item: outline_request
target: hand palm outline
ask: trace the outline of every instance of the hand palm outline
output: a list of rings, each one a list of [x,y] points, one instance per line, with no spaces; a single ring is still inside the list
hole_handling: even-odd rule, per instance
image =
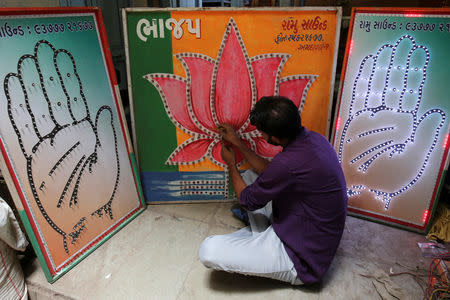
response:
[[[348,187],[348,193],[349,197],[360,194],[362,190],[367,190],[383,201],[385,210],[389,209],[390,202],[393,198],[406,191],[419,181],[428,165],[429,159],[436,146],[441,129],[445,122],[446,116],[443,110],[436,108],[429,109],[420,116],[419,112],[420,108],[430,55],[428,48],[417,44],[412,36],[404,35],[394,45],[388,44],[381,46],[375,55],[370,54],[363,58],[360,65],[352,87],[351,100],[347,118],[344,124],[339,142],[338,156],[341,163],[348,164],[357,169],[352,173],[366,184],[358,184]],[[400,154],[410,152],[417,152],[420,147],[425,154],[423,158],[418,160],[419,165],[409,179],[399,176],[399,180],[387,188],[379,188],[371,178],[361,179],[365,174],[378,168],[383,164],[379,161],[389,161],[389,159],[404,160],[406,156]],[[417,135],[422,142],[425,130],[433,133],[432,138],[423,143],[418,142]],[[402,55],[400,49],[410,45],[407,56]],[[401,63],[406,56],[406,62]]]
[[[51,228],[61,235],[65,252],[69,253],[66,239],[70,236],[73,245],[86,228],[90,217],[107,215],[113,220],[111,205],[117,189],[120,171],[116,131],[114,127],[112,109],[105,105],[99,108],[93,121],[91,117],[80,77],[72,54],[64,49],[56,49],[49,41],[41,40],[35,45],[34,54],[23,55],[19,60],[16,73],[9,73],[4,80],[4,89],[7,100],[8,115],[17,138],[21,150],[26,160],[27,175],[32,195],[41,213]],[[108,187],[110,196],[99,199],[79,197],[80,193],[84,195],[83,186],[89,185],[89,180],[82,180],[87,177],[107,175],[100,161],[107,156],[115,158],[115,171]],[[115,145],[114,150],[103,147],[108,142]],[[70,170],[66,174],[60,170]],[[86,215],[86,210],[91,211]]]

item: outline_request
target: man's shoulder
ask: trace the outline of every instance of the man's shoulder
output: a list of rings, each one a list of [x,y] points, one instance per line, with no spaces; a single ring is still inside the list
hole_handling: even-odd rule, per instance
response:
[[[322,160],[326,158],[336,157],[336,153],[333,147],[327,139],[322,134],[309,130],[306,134],[298,137],[294,142],[283,151],[277,155],[279,160],[291,169],[300,167],[306,165],[314,164],[314,162]]]
[[[294,146],[289,149],[285,149],[285,150],[275,155],[271,162],[272,166],[278,168],[282,169],[286,172],[296,169],[301,165],[305,164],[305,158],[307,161],[307,155],[305,155],[305,151],[304,147],[296,147]]]
[[[318,132],[311,130],[307,130],[306,128],[306,132],[305,137],[308,139],[312,139],[321,141],[325,142],[328,142],[328,139],[322,134]]]
[[[270,162],[269,165],[272,167],[281,167],[281,168],[286,166],[287,163],[288,165],[289,159],[289,153],[284,151],[282,151],[274,156]]]
[[[310,130],[308,130],[307,134],[304,135],[302,140],[301,138],[296,140],[297,145],[300,147],[299,151],[301,151],[300,149],[308,150],[312,150],[314,151],[316,147],[319,147],[321,151],[323,151],[327,149],[329,150],[333,150],[334,152],[334,148],[326,137],[320,133]]]

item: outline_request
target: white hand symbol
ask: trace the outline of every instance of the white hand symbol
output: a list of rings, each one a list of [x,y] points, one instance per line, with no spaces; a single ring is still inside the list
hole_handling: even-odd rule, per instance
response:
[[[375,55],[368,55],[362,61],[354,82],[348,116],[344,123],[339,143],[338,155],[340,162],[346,167],[346,179],[352,184],[348,188],[349,197],[360,194],[364,191],[371,193],[384,202],[384,206],[387,211],[392,199],[407,190],[419,181],[428,165],[429,159],[435,147],[446,116],[443,110],[436,108],[430,109],[420,115],[420,108],[430,55],[429,50],[424,46],[418,45],[410,35],[404,35],[393,45],[387,44],[382,46]],[[386,181],[387,174],[392,175]]]
[[[116,132],[113,123],[113,115],[110,106],[101,106],[93,120],[90,115],[81,80],[77,71],[74,58],[67,50],[54,48],[48,41],[42,40],[36,44],[33,55],[23,55],[18,62],[17,73],[9,73],[4,80],[4,89],[7,99],[8,114],[27,164],[25,167],[33,196],[43,216],[52,229],[61,235],[65,252],[69,253],[68,237],[73,245],[88,226],[90,218],[105,216],[113,218],[111,206],[117,188],[120,171]],[[110,166],[105,165],[109,161],[115,161],[112,174]],[[97,186],[100,179],[102,186]]]

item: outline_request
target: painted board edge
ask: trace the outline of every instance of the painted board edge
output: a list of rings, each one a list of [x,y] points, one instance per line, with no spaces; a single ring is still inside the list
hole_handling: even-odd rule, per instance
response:
[[[330,128],[332,122],[332,118],[331,114],[333,105],[334,94],[335,80],[336,75],[337,61],[339,46],[340,38],[340,34],[342,23],[342,7],[338,7],[336,14],[337,19],[336,22],[336,29],[335,38],[334,57],[332,65],[329,92],[329,98],[328,109],[326,129],[325,133],[325,137],[329,140]]]

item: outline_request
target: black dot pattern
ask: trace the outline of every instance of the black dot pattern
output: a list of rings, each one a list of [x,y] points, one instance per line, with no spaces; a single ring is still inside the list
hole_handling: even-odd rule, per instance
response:
[[[75,60],[70,52],[65,49],[54,50],[54,55],[53,60],[58,77],[64,93],[66,97],[69,108],[69,112],[74,122],[78,121],[77,120],[73,113],[71,106],[71,98],[65,86],[62,74],[61,73],[59,67],[57,63],[57,57],[60,53],[64,53],[68,56],[72,63],[74,70],[74,74],[79,86],[79,91],[85,107],[86,111],[86,120],[90,116],[89,107],[88,108],[86,97],[83,91],[83,85],[79,76],[76,65]],[[71,74],[67,72],[66,77],[70,79]]]
[[[180,181],[180,196],[205,195],[225,195],[223,188],[225,181],[223,180],[194,180],[192,181]]]
[[[96,153],[94,153],[90,155],[90,156],[85,162],[81,168],[73,190],[69,204],[69,207],[72,207],[74,205],[78,205],[78,197],[79,187],[82,176],[84,173],[86,166],[91,164],[92,160],[96,159]]]
[[[100,115],[103,110],[108,110],[110,114],[111,118],[111,127],[113,132],[114,140],[114,144],[116,160],[117,173],[113,190],[109,200],[106,204],[99,208],[91,214],[91,216],[98,215],[96,216],[103,217],[103,212],[111,218],[109,219],[113,219],[113,213],[111,207],[112,202],[117,191],[119,182],[120,174],[120,163],[118,151],[118,147],[117,136],[115,128],[113,122],[113,116],[112,109],[108,106],[105,105],[100,108],[97,113],[95,121],[96,129],[98,126],[98,120]],[[98,143],[96,147],[101,145]]]
[[[64,154],[63,155],[55,164],[51,169],[48,174],[49,176],[53,176],[52,175],[55,171],[68,156],[70,153],[80,145],[80,142],[77,142]]]
[[[53,221],[48,215],[41,202],[36,190],[32,173],[32,159],[31,157],[27,157],[27,171],[28,179],[30,183],[30,187],[33,195],[40,211],[47,222],[58,234],[62,235],[63,239],[63,245],[66,253],[68,253],[69,252],[67,247],[66,240],[66,233],[56,225]]]
[[[83,155],[81,159],[80,159],[75,167],[72,172],[69,178],[66,183],[58,201],[57,205],[58,209],[62,204],[63,200],[72,181],[79,169],[83,163],[86,157],[86,155]]]
[[[101,111],[108,110],[111,117],[110,124],[114,140],[115,162],[117,172],[114,185],[108,200],[100,207],[90,215],[100,215],[104,212],[109,218],[113,219],[112,202],[117,192],[120,175],[120,163],[118,149],[117,135],[114,125],[113,110],[108,106],[102,106],[98,111],[94,122],[91,118],[85,95],[83,91],[83,86],[77,70],[73,56],[65,49],[57,49],[47,41],[41,40],[34,46],[34,55],[26,54],[19,59],[17,66],[18,73],[10,73],[5,76],[3,86],[7,101],[8,116],[18,140],[20,148],[26,160],[26,168],[28,180],[34,200],[40,212],[50,227],[62,237],[64,250],[68,255],[67,236],[72,237],[72,245],[76,242],[82,233],[87,230],[86,217],[82,217],[74,227],[72,232],[68,233],[61,229],[49,215],[43,204],[48,205],[53,201],[53,205],[60,209],[63,205],[65,197],[73,186],[73,190],[70,199],[69,206],[78,205],[78,194],[82,177],[88,166],[91,173],[97,161],[97,153],[101,144],[98,132],[98,122]],[[86,130],[93,130],[95,137],[95,148],[92,153],[83,156],[72,169],[60,195],[59,199],[46,199],[45,194],[49,184],[46,180],[39,180],[36,186],[33,170],[33,166],[39,158],[35,153],[54,145],[56,134],[70,134],[70,130],[81,128],[73,125],[87,126]],[[62,88],[67,99],[67,107],[64,99],[58,99],[55,106],[59,109],[68,109],[72,121],[65,125],[58,124],[54,116],[52,106],[44,84],[44,79],[37,59],[39,46],[43,44],[48,45],[54,52],[53,61]],[[39,114],[37,120],[30,104],[29,92],[26,87],[23,78],[22,70],[25,59],[27,64],[34,64],[40,79],[30,85],[35,89],[39,89],[39,84],[45,99],[49,113]],[[71,99],[63,81],[63,77],[78,81],[81,97],[72,97],[73,101],[82,100],[86,114],[80,121],[75,118],[70,105]],[[75,142],[57,161],[50,169],[47,176],[54,177],[56,169],[65,167],[65,162],[77,148],[81,147],[83,140]],[[57,64],[57,57],[59,53],[63,53],[69,57],[73,65],[73,73],[61,74]],[[14,103],[10,91],[11,80],[17,80],[23,93],[24,103]],[[17,113],[19,108],[30,117],[30,124],[23,124],[24,128],[18,128],[13,111]],[[31,149],[27,149],[23,141],[24,130],[28,130],[27,134],[35,135],[38,141]],[[39,125],[43,122],[53,122],[54,127],[50,133],[43,135],[39,130]],[[49,80],[54,81],[57,77],[49,76]],[[60,132],[67,128],[68,132]],[[12,106],[18,104],[18,108]]]
[[[228,199],[230,198],[229,191],[229,186],[230,178],[229,171],[228,167],[225,167],[224,170],[225,179],[224,190],[224,196],[227,200]]]
[[[69,235],[72,239],[71,244],[75,244],[75,243],[80,236],[81,233],[86,229],[86,225],[83,223],[87,220],[86,219],[84,216],[83,218],[81,218],[79,222],[73,227],[74,231],[69,233]]]

